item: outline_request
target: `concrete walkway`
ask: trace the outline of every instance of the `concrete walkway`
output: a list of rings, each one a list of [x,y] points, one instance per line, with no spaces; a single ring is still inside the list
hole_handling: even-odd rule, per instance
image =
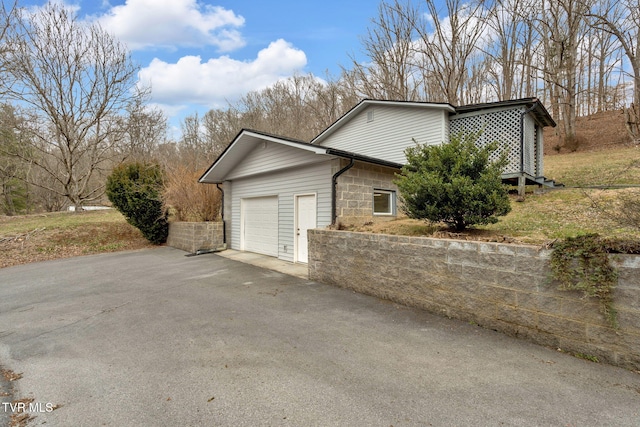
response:
[[[468,324],[440,317],[378,299],[239,262],[214,254],[187,257],[183,251],[165,247],[157,249],[87,256],[0,269],[0,365],[23,376],[13,383],[16,398],[32,398],[33,425],[60,426],[537,426],[640,426],[640,375],[619,368],[593,363]]]
[[[287,262],[274,257],[248,252],[227,249],[227,250],[215,253],[219,256],[259,267],[279,272],[304,279],[309,279],[308,264]]]

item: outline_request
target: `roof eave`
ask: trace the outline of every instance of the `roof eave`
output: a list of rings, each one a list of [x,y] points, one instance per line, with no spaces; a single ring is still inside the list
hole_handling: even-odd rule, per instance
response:
[[[339,157],[351,159],[363,162],[396,169],[400,169],[404,166],[402,164],[385,160],[362,155],[355,153],[331,148],[327,148],[326,151],[327,154],[332,155]]]
[[[241,129],[236,135],[232,141],[214,161],[201,176],[198,180],[199,183],[206,183],[217,184],[221,182],[205,181],[205,178],[221,160],[228,152],[235,143],[245,131],[245,129]]]
[[[538,122],[544,127],[549,126],[554,127],[557,125],[544,106],[538,98],[523,98],[521,99],[502,101],[487,103],[473,104],[460,106],[455,108],[455,113],[460,114],[470,112],[479,111],[494,108],[514,106],[525,106],[528,108],[533,108],[532,112],[535,116]]]

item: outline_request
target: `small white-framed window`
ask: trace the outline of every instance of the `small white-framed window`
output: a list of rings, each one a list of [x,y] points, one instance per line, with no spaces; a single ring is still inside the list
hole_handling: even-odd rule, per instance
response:
[[[367,111],[367,122],[373,122],[374,120],[374,111],[375,110],[371,109]]]
[[[388,190],[374,189],[373,196],[373,215],[395,215],[395,191]]]

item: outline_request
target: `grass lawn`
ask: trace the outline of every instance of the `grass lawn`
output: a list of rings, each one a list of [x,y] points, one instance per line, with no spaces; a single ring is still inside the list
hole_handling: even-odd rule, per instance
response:
[[[619,185],[640,185],[640,147],[623,147],[609,150],[582,152],[548,156],[544,157],[544,171],[547,178],[553,179],[568,186]]]
[[[128,224],[122,215],[114,209],[104,211],[64,212],[8,217],[0,217],[0,268],[24,263],[98,253],[151,247],[138,230]]]
[[[631,237],[640,238],[640,229],[636,229],[620,226],[607,214],[593,207],[592,200],[615,200],[618,193],[626,190],[596,190],[562,189],[549,191],[543,194],[532,194],[527,196],[524,202],[512,201],[512,212],[500,219],[498,223],[480,228],[516,238],[520,242],[537,244],[551,239],[571,237],[586,233],[597,233],[604,236],[615,237]]]

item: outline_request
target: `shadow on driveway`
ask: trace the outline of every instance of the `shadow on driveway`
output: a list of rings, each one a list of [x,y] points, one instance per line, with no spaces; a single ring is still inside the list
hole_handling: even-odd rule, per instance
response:
[[[177,426],[221,425],[444,426],[489,425],[530,426],[640,426],[640,376],[632,372],[579,359],[470,325],[363,295],[230,260],[213,254],[190,257],[173,248],[157,249],[74,258],[0,269],[0,365],[24,375],[16,384],[18,396],[33,398],[34,425]]]

